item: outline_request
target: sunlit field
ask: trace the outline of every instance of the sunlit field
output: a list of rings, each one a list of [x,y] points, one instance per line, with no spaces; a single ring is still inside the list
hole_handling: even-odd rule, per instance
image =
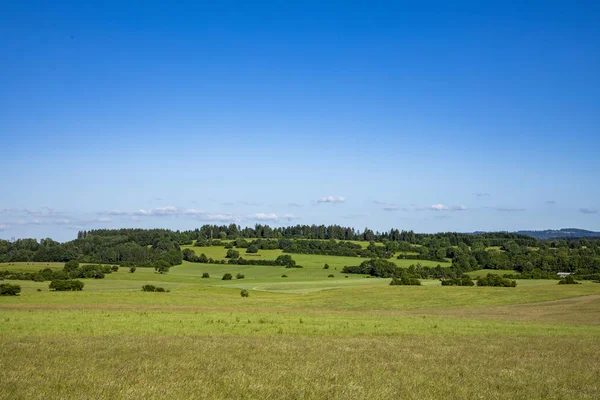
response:
[[[517,288],[465,287],[442,287],[439,281],[425,279],[420,287],[389,286],[389,279],[340,274],[345,261],[331,262],[329,271],[321,267],[330,257],[293,255],[305,268],[297,269],[269,266],[242,266],[184,263],[163,274],[139,267],[134,274],[124,267],[100,280],[86,279],[83,292],[49,292],[48,282],[10,281],[23,287],[20,297],[0,297],[0,398],[88,398],[117,399],[158,398],[261,398],[270,399],[325,398],[351,399],[426,398],[470,399],[483,398],[597,399],[600,393],[600,284],[585,282],[581,285],[557,285],[555,280],[519,280]],[[36,270],[47,267],[45,263],[0,264],[2,269]],[[151,283],[171,291],[163,293],[143,293],[140,286]],[[230,282],[220,279],[227,271],[235,276]],[[240,297],[240,289],[249,289],[249,298]],[[237,272],[245,275],[245,279],[234,279]],[[211,278],[201,278],[206,271]]]

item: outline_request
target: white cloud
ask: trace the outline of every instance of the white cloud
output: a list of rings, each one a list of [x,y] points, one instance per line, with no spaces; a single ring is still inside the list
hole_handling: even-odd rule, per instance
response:
[[[292,214],[288,214],[278,215],[274,213],[256,213],[248,216],[248,219],[253,220],[260,221],[264,221],[277,222],[280,220],[285,220],[290,221],[297,218],[297,217]]]
[[[463,205],[457,205],[459,206],[455,206],[451,207],[451,211],[464,211],[468,209]]]
[[[344,197],[340,196],[329,196],[321,198],[316,202],[319,203],[344,203],[346,199]]]
[[[449,210],[449,207],[445,205],[441,204],[433,204],[431,207],[432,210],[437,211],[444,211]]]

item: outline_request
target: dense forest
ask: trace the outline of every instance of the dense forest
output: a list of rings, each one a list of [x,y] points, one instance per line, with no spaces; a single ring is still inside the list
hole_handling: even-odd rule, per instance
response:
[[[556,272],[571,272],[578,276],[596,279],[600,276],[600,240],[590,239],[571,239],[539,240],[525,235],[505,232],[470,234],[450,232],[431,234],[418,234],[412,231],[391,230],[387,232],[374,232],[366,227],[362,232],[349,227],[316,225],[301,225],[273,228],[266,225],[257,225],[253,228],[230,225],[206,225],[192,231],[174,231],[163,229],[125,229],[80,231],[75,240],[63,243],[48,239],[21,239],[14,241],[0,240],[0,262],[34,261],[39,262],[63,262],[74,260],[84,263],[118,264],[124,266],[152,267],[161,260],[172,266],[180,264],[184,259],[194,262],[211,262],[199,256],[195,257],[188,251],[185,255],[181,250],[181,245],[222,246],[229,248],[245,249],[247,254],[263,249],[281,249],[284,253],[297,254],[317,254],[354,257],[368,259],[389,259],[393,257],[408,259],[421,260],[448,261],[452,262],[453,274],[481,269],[500,269],[513,270],[525,277],[555,277]],[[235,257],[227,262],[238,264],[251,261]],[[347,240],[369,242],[366,247]]]

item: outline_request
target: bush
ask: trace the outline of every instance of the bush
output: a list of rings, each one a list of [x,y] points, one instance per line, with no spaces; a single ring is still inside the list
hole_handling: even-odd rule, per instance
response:
[[[129,269],[130,274],[131,273],[135,273],[136,269],[136,268],[135,266],[131,266]]]
[[[249,297],[249,293],[248,290],[244,289],[242,289],[240,295],[241,293],[241,297]]]
[[[287,278],[288,276],[284,274],[285,275],[280,276],[283,278]]]
[[[231,249],[230,249],[227,251],[226,258],[234,259],[238,259],[240,255],[239,256],[239,251]]]
[[[418,279],[413,277],[406,274],[402,274],[401,276],[393,277],[390,283],[390,285],[407,285],[420,286],[422,282]]]
[[[20,285],[6,283],[4,284],[0,284],[0,296],[17,296],[21,292],[21,288]]]
[[[166,290],[162,287],[157,287],[153,285],[149,284],[142,286],[142,291],[147,292],[170,292],[170,290]]]
[[[232,249],[233,248],[233,244],[232,243],[229,243],[225,244],[224,248],[228,249]]]
[[[334,278],[334,276],[335,275],[332,274],[328,275],[328,278]]]
[[[477,286],[482,286],[503,287],[516,287],[516,281],[506,278],[501,277],[503,276],[493,274],[489,274],[485,277],[477,279]]]
[[[225,273],[222,278],[222,280],[231,280],[232,278],[232,274],[228,273]]]
[[[146,285],[142,286],[142,291],[147,292],[154,292],[156,290],[156,286],[148,284],[149,285]]]
[[[324,264],[323,270],[324,269],[329,269],[330,268],[328,264]]]
[[[259,249],[258,248],[255,244],[251,244],[246,250],[246,253],[257,253]]]
[[[559,281],[558,284],[581,284],[581,283],[576,281],[570,274]]]
[[[84,283],[79,280],[54,280],[50,283],[49,288],[50,290],[59,291],[80,291],[84,288]]]
[[[118,265],[114,265],[111,267],[111,271],[114,272],[118,272],[119,268],[119,266]]]
[[[236,275],[236,279],[244,279],[245,277],[243,274],[239,273],[237,274]]]
[[[157,261],[154,267],[155,271],[159,273],[160,274],[167,273],[170,269],[170,264],[167,262],[163,260],[158,260],[160,261]]]
[[[202,278],[210,278],[210,277],[209,273],[205,272],[202,274]]]
[[[79,267],[79,262],[76,260],[71,260],[67,262],[66,262],[64,266],[64,270],[65,272],[69,272],[77,270]]]

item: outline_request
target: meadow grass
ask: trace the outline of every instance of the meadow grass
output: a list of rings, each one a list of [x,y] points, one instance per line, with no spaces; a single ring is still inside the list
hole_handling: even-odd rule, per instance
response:
[[[171,397],[176,398],[297,399],[312,398],[351,399],[439,399],[594,399],[600,397],[600,284],[585,282],[581,285],[558,285],[552,280],[519,280],[517,288],[465,287],[442,287],[439,281],[428,280],[420,287],[389,286],[389,279],[340,274],[337,270],[322,270],[321,260],[301,269],[267,266],[243,266],[185,263],[162,275],[144,267],[131,274],[124,267],[100,280],[86,279],[83,292],[48,292],[48,282],[9,281],[23,286],[20,297],[0,297],[0,399],[63,398],[126,399]],[[144,293],[140,287],[148,283],[167,288],[170,293]],[[225,272],[246,274],[246,279],[226,281],[220,279]],[[44,266],[33,264],[18,266],[26,270],[38,270]],[[250,290],[250,298],[240,297],[241,288]],[[203,272],[210,272],[211,278],[201,278]]]

